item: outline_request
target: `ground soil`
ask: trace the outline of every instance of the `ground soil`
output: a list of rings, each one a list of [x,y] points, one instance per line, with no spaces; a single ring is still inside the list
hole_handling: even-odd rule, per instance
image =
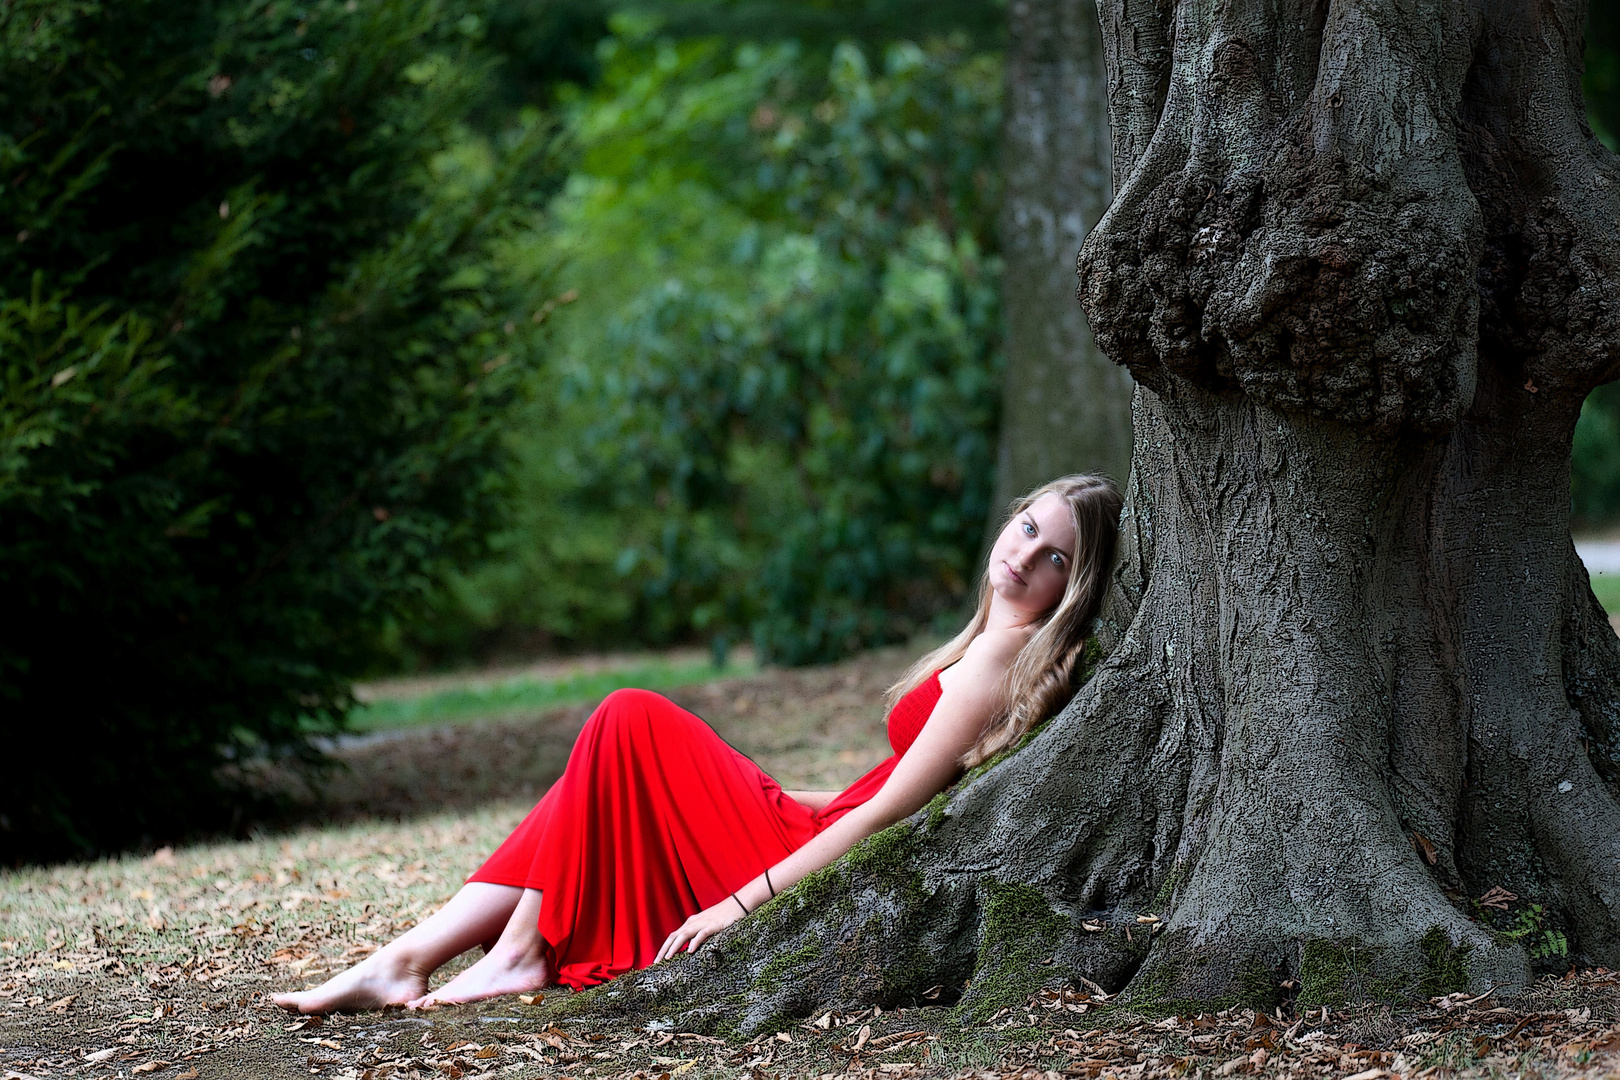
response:
[[[0,1075],[12,1077],[456,1077],[487,1074],[517,1077],[854,1077],[993,1076],[1119,1078],[1270,1076],[1287,1077],[1620,1076],[1620,984],[1608,972],[1577,972],[1510,994],[1448,998],[1401,1010],[1375,1005],[1298,1015],[1286,1008],[1270,1017],[1243,1010],[1164,1019],[1132,1015],[1092,987],[1045,994],[976,1026],[926,999],[893,1011],[819,1015],[747,1042],[671,1031],[655,1020],[645,1028],[547,1018],[566,991],[429,1012],[297,1019],[268,1005],[271,991],[308,985],[377,947],[441,903],[558,773],[587,709],[565,706],[533,717],[371,738],[340,750],[342,766],[323,790],[295,789],[289,809],[247,839],[211,841],[99,862],[0,872]],[[839,788],[883,757],[879,697],[912,653],[891,649],[826,668],[761,673],[672,693],[790,787]]]

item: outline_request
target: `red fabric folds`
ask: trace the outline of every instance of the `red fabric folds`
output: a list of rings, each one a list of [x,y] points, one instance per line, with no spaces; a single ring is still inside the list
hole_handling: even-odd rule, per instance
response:
[[[578,990],[651,963],[664,939],[690,915],[720,901],[798,848],[834,821],[876,794],[928,719],[941,693],[936,674],[899,701],[887,721],[893,754],[816,813],[792,799],[751,760],[725,743],[704,721],[660,695],[644,690],[620,690],[608,696],[583,726],[563,775],[470,880],[543,890],[539,930],[550,947],[559,981]]]

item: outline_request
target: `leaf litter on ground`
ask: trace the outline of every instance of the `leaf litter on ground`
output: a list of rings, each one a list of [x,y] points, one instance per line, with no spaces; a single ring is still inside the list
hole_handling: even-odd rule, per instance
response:
[[[331,792],[305,793],[304,816],[250,840],[198,844],[88,863],[0,872],[0,1077],[342,1077],[366,1080],[463,1076],[773,1080],[793,1076],[1150,1080],[1261,1075],[1366,1080],[1589,1076],[1620,1079],[1620,988],[1602,969],[1547,979],[1515,994],[1451,995],[1408,1010],[1381,1006],[1268,1014],[1238,1009],[1163,1019],[1133,1015],[1096,986],[1046,991],[977,1025],[963,1024],[940,987],[902,1008],[820,1013],[748,1040],[630,1025],[544,1019],[566,990],[430,1011],[295,1017],[269,1004],[270,992],[313,984],[375,950],[436,908],[525,813],[557,772],[588,709],[568,707],[513,721],[459,727],[449,754],[443,730],[352,748]],[[889,649],[828,668],[765,672],[671,692],[789,786],[839,787],[884,757],[879,699],[912,653]],[[410,799],[385,779],[400,767],[409,772]],[[470,955],[440,973],[446,979],[471,961]],[[528,756],[509,752],[513,741],[532,748]]]

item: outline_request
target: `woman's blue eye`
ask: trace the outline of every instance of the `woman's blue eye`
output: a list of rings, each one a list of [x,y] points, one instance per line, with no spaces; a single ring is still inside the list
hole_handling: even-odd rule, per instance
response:
[[[1026,535],[1033,536],[1035,533],[1034,527],[1027,522],[1023,524],[1023,530],[1025,531]]]
[[[1061,556],[1056,553],[1052,553],[1051,558],[1055,566],[1061,569],[1063,564],[1063,560]]]

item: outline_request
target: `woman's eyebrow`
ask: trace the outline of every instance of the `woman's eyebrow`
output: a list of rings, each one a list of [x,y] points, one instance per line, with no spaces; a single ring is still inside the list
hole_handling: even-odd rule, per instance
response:
[[[1038,535],[1040,531],[1038,526],[1031,515],[1026,511],[1023,515],[1024,519],[1033,527]]]

